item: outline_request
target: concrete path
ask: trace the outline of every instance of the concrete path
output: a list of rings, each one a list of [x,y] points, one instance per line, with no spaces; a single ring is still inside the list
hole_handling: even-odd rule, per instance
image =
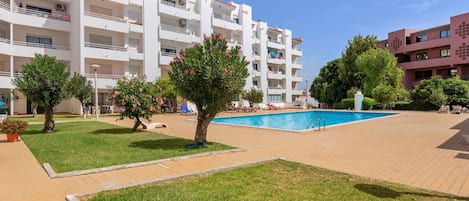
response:
[[[232,126],[212,124],[209,128],[209,140],[247,149],[247,152],[210,156],[179,161],[168,162],[161,164],[65,178],[50,179],[23,143],[0,143],[0,200],[63,200],[66,194],[89,192],[170,176],[174,176],[202,170],[221,167],[273,157],[285,157],[290,160],[362,176],[430,189],[461,195],[469,196],[469,145],[463,142],[462,133],[469,133],[469,115],[459,115],[418,112],[407,112],[400,116],[328,128],[324,131],[314,131],[302,133],[296,133]],[[191,121],[195,116],[173,115],[156,115],[155,121],[168,123],[168,128],[154,130],[165,134],[187,138],[193,138],[196,122]],[[132,122],[127,120],[116,122],[111,117],[102,121],[131,127]],[[0,141],[4,140],[5,136],[0,134]]]

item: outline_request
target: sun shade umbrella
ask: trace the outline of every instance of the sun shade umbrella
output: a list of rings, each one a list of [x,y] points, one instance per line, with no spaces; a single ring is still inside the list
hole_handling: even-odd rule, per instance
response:
[[[6,103],[2,101],[0,101],[0,107],[6,105]]]

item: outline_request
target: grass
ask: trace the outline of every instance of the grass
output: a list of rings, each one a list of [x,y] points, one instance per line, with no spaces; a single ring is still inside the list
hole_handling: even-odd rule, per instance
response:
[[[208,148],[185,150],[184,145],[192,143],[193,141],[149,132],[141,131],[132,133],[130,128],[121,127],[99,122],[90,121],[87,122],[56,123],[55,132],[51,134],[43,134],[41,131],[44,125],[30,125],[25,133],[20,136],[40,163],[49,162],[56,172],[64,172],[104,167],[123,164],[155,160],[204,152],[228,149],[232,147],[215,143],[208,143]]]
[[[135,187],[117,191],[99,193],[90,199],[90,201],[122,201],[187,200],[257,200],[261,201],[268,200],[376,200],[453,200],[462,199],[450,195],[412,188],[401,185],[367,179],[362,177],[354,176],[292,162],[278,160],[273,162],[205,175],[181,179],[159,184],[141,187]],[[85,200],[90,197],[84,197],[80,199]]]

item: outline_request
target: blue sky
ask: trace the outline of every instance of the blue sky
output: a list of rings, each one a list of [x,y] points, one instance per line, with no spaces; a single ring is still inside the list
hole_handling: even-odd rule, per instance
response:
[[[319,69],[329,61],[339,57],[350,39],[359,34],[364,35],[376,35],[380,40],[387,38],[387,33],[396,30],[404,28],[425,29],[440,25],[449,24],[450,16],[469,12],[469,0],[353,0],[328,0],[324,1],[304,0],[283,1],[279,0],[234,0],[235,3],[251,5],[253,10],[253,20],[259,19],[266,22],[271,26],[276,26],[292,30],[294,37],[302,36],[303,40],[301,47],[303,51],[302,61],[304,66],[302,71],[303,77],[309,79],[309,85],[312,79],[319,73]]]

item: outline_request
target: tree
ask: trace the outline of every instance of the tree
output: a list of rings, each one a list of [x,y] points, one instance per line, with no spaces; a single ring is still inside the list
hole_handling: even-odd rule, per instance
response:
[[[71,97],[74,97],[80,101],[82,108],[83,113],[83,117],[86,118],[88,113],[86,107],[86,103],[91,97],[93,88],[92,83],[91,81],[87,80],[87,78],[86,77],[75,72],[73,76],[70,80],[68,91],[69,92]]]
[[[233,96],[241,93],[247,77],[248,73],[246,66],[250,64],[244,57],[240,55],[241,46],[233,47],[228,51],[227,41],[219,35],[213,35],[210,37],[205,36],[202,45],[198,44],[181,52],[170,64],[172,67],[169,73],[171,79],[175,85],[179,95],[195,104],[198,110],[197,125],[194,141],[198,144],[203,144],[207,142],[206,136],[208,126],[217,113],[224,110],[227,104],[231,103]]]
[[[345,95],[346,91],[352,87],[356,87],[362,89],[363,85],[364,74],[357,66],[355,62],[359,55],[365,52],[370,49],[375,48],[378,42],[377,37],[373,35],[369,35],[365,36],[357,35],[353,39],[348,41],[348,45],[345,50],[342,54],[342,65],[340,65],[339,73],[339,77],[343,84],[345,89],[344,93]]]
[[[314,79],[311,86],[310,91],[311,96],[318,100],[319,102],[328,104],[332,105],[339,102],[346,97],[346,90],[340,79],[338,79],[339,75],[339,70],[341,63],[341,59],[335,59],[335,60],[328,62],[325,66],[321,68],[319,75]]]
[[[396,101],[398,97],[397,90],[394,88],[388,85],[379,85],[373,89],[372,92],[372,97],[380,104],[381,104],[383,110],[392,103]]]
[[[55,126],[53,119],[53,108],[59,104],[63,100],[67,97],[67,91],[69,79],[68,74],[65,69],[66,65],[61,62],[56,60],[55,57],[50,57],[46,55],[42,56],[43,55],[36,54],[29,64],[22,65],[22,76],[16,78],[12,81],[20,91],[30,100],[36,103],[40,106],[44,107],[45,111],[45,119],[43,131],[45,133],[52,133]]]
[[[468,82],[464,80],[462,80],[457,76],[445,80],[443,87],[444,92],[447,96],[447,102],[452,105],[464,105],[464,104],[460,102],[468,102],[463,100],[464,99],[468,99],[469,97],[469,89]]]
[[[177,96],[177,92],[175,88],[175,86],[171,81],[169,77],[162,77],[158,79],[157,79],[154,84],[155,89],[160,91],[162,93],[157,95],[161,96],[159,97],[164,97],[171,102],[172,110],[173,111],[177,111],[177,101],[176,103]]]
[[[121,118],[127,117],[135,121],[132,131],[136,131],[138,127],[142,124],[142,119],[146,119],[147,121],[151,121],[152,115],[158,112],[159,98],[154,95],[155,92],[152,88],[150,83],[146,82],[143,77],[134,77],[129,80],[126,78],[117,80],[117,86],[113,88],[111,96],[121,108]]]
[[[245,90],[242,94],[242,98],[248,100],[250,107],[252,107],[254,103],[258,103],[262,102],[263,98],[263,92],[255,89],[250,89],[252,90]]]
[[[356,60],[356,65],[365,75],[363,86],[364,91],[365,95],[371,95],[373,90],[379,85],[384,85],[389,86],[396,89],[402,88],[402,80],[403,74],[399,67],[397,67],[397,60],[395,56],[387,50],[383,49],[370,49],[360,55]]]
[[[412,100],[416,102],[422,108],[436,108],[441,106],[441,100],[446,98],[445,104],[457,105],[461,105],[466,106],[468,99],[469,87],[466,81],[462,80],[458,77],[448,78],[450,79],[444,79],[440,76],[434,76],[429,79],[422,80],[411,93],[412,97]],[[440,91],[442,91],[445,96],[442,95]]]

